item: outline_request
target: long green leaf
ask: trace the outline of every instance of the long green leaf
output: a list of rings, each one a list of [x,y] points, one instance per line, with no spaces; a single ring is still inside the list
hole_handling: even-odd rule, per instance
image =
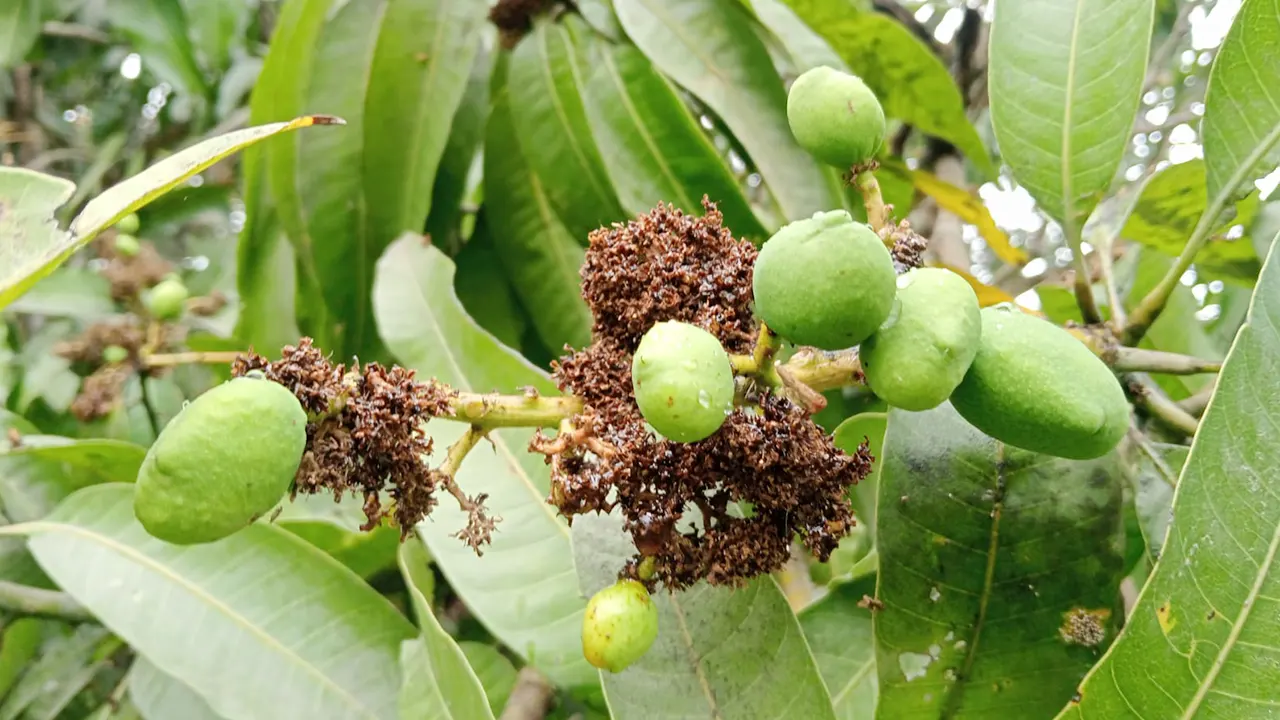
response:
[[[216,713],[229,718],[286,718],[309,719],[394,718],[399,681],[396,662],[400,641],[412,636],[412,626],[384,599],[341,565],[282,530],[259,523],[214,544],[178,547],[151,538],[132,515],[132,486],[112,484],[85,488],[67,499],[46,519],[25,524],[30,550],[51,578],[133,648],[198,693]]]
[[[142,172],[110,188],[89,203],[71,223],[70,232],[61,232],[53,223],[52,214],[75,190],[71,183],[19,169],[0,168],[0,309],[55,269],[72,254],[104,229],[174,188],[183,181],[219,161],[253,144],[282,133],[315,125],[341,124],[342,120],[327,116],[302,116],[291,121],[251,127],[205,140],[160,161]]]
[[[1079,702],[1068,706],[1059,717],[1130,718],[1262,717],[1274,711],[1280,672],[1275,665],[1280,589],[1280,496],[1269,481],[1280,462],[1280,445],[1275,438],[1280,397],[1280,264],[1272,251],[1261,274],[1246,321],[1229,353],[1217,386],[1178,479],[1173,501],[1173,518],[1161,557],[1130,615],[1124,633],[1080,685]]]
[[[1274,0],[1245,0],[1219,50],[1211,72],[1205,98],[1205,113],[1201,128],[1203,139],[1208,195],[1211,207],[1221,208],[1236,194],[1251,190],[1245,184],[1275,169],[1280,163],[1280,92],[1274,80],[1280,76],[1280,54],[1274,51],[1280,40],[1280,14]]]
[[[128,689],[129,697],[145,720],[226,720],[211,709],[208,703],[189,687],[158,669],[147,657],[138,656],[129,670]]]
[[[584,257],[583,247],[562,224],[550,202],[546,184],[527,162],[517,138],[510,97],[499,92],[491,108],[485,144],[484,171],[486,220],[491,228],[494,249],[515,291],[528,311],[540,338],[549,348],[558,349],[567,344],[577,347],[589,343],[592,319],[581,295],[579,271]]]
[[[872,720],[875,716],[878,692],[871,610],[858,605],[864,596],[875,594],[875,578],[869,576],[858,581],[839,585],[820,600],[804,609],[799,615],[800,623],[831,697],[836,716],[841,720]]]
[[[189,25],[193,45],[197,57],[208,71],[221,75],[227,70],[231,62],[231,48],[238,44],[237,34],[242,33],[255,6],[242,0],[180,0]]]
[[[482,50],[473,64],[466,88],[459,103],[436,175],[426,229],[434,244],[451,254],[467,241],[462,222],[465,216],[463,204],[474,184],[478,184],[478,151],[484,139],[490,105],[490,82],[494,62],[492,53]]]
[[[145,67],[158,79],[169,84],[180,94],[195,99],[207,99],[208,87],[196,59],[194,48],[189,37],[190,27],[182,3],[178,0],[107,0],[107,15],[112,25],[121,31],[141,56]],[[204,0],[210,3],[221,0]]]
[[[880,695],[877,717],[1043,717],[1056,711],[1071,696],[1077,682],[1112,636],[1123,565],[1122,487],[1115,455],[1089,462],[1071,462],[1012,449],[982,435],[946,404],[924,413],[890,410],[880,477],[877,526],[879,559],[878,598],[885,606],[874,614]],[[1094,636],[1072,630],[1077,612],[1097,622]]]
[[[744,10],[735,0],[615,0],[615,11],[628,35],[658,69],[702,99],[728,126],[758,168],[787,220],[793,220],[842,206],[835,172],[821,166],[800,147],[792,136],[786,116],[786,92],[763,44],[754,33]]]
[[[40,656],[31,663],[0,705],[0,720],[17,720],[21,718],[56,718],[69,701],[68,692],[72,697],[89,682],[106,662],[94,657],[104,644],[110,642],[109,634],[104,628],[91,624],[82,624],[70,632],[54,637],[41,648]]]
[[[1123,236],[1174,257],[1179,254],[1192,236],[1195,226],[1206,210],[1205,163],[1198,159],[1167,168],[1151,179],[1145,186],[1122,230]],[[1257,212],[1259,203],[1255,192],[1237,203],[1231,218],[1224,218],[1195,258],[1197,273],[1205,279],[1220,279],[1251,287],[1256,279],[1260,265],[1249,235],[1237,233],[1228,236],[1227,231],[1236,223],[1248,228]]]
[[[990,38],[989,89],[992,121],[1003,160],[1046,213],[1063,225],[1067,239],[1078,239],[1083,223],[1110,185],[1128,141],[1145,74],[1153,19],[1154,0],[1001,0],[995,15]]]
[[[41,0],[13,0],[0,10],[0,69],[11,68],[21,63],[35,43],[39,36],[41,24]]]
[[[482,686],[457,643],[440,625],[433,612],[428,598],[419,587],[419,578],[430,579],[429,557],[420,542],[414,540],[401,546],[398,556],[398,564],[411,598],[421,635],[402,644],[401,657],[402,684],[399,699],[400,717],[405,718],[442,718],[448,720],[481,720],[494,717]]]
[[[823,720],[835,717],[829,695],[797,621],[772,576],[762,576],[737,589],[710,586],[703,583],[675,594],[660,589],[652,596],[659,610],[659,632],[648,654],[619,674],[600,672],[613,720],[772,718],[779,720]],[[617,513],[577,516],[572,527],[578,581],[584,594],[591,595],[616,580],[619,568],[636,550]]]
[[[507,646],[538,667],[559,685],[595,684],[597,675],[582,658],[578,635],[585,604],[575,585],[568,527],[546,501],[549,491],[549,470],[541,458],[526,451],[532,430],[510,429],[488,434],[492,444],[484,443],[470,453],[458,474],[458,482],[468,494],[488,494],[488,508],[502,519],[482,559],[452,535],[466,522],[461,513],[443,503],[418,530],[445,576],[478,619]],[[424,378],[434,377],[456,389],[480,392],[511,391],[530,385],[545,394],[556,394],[556,388],[544,374],[477,326],[464,312],[453,291],[454,266],[447,257],[415,236],[406,236],[390,246],[379,263],[374,298],[381,336],[396,358]],[[429,427],[435,444],[434,461],[439,462],[448,446],[466,430],[458,424],[435,420]]]
[[[976,131],[966,116],[963,98],[950,73],[933,51],[897,20],[878,11],[855,9],[850,3],[825,0],[784,0],[787,5],[834,48],[852,71],[864,79],[883,104],[886,115],[912,125],[922,132],[951,142],[989,177],[994,177],[997,169]]]
[[[576,241],[584,245],[589,232],[625,219],[594,139],[583,105],[584,76],[574,59],[575,48],[568,29],[560,23],[541,21],[516,47],[509,62],[507,84],[512,125],[532,175],[537,177],[549,203]],[[590,39],[590,31],[582,36]]]
[[[726,224],[738,236],[764,241],[768,234],[756,217],[736,179],[674,89],[639,50],[631,46],[599,43],[588,59],[593,68],[587,84],[586,109],[607,170],[627,211],[636,215],[648,212],[660,202],[672,203],[688,213],[702,213],[701,196],[707,195],[724,215]]]

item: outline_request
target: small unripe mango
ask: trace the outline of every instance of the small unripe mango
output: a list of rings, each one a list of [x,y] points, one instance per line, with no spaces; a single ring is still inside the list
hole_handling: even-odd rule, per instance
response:
[[[140,221],[137,213],[130,213],[119,220],[115,225],[116,230],[122,234],[129,235],[133,235],[137,233],[140,227]]]
[[[148,310],[154,318],[162,320],[171,320],[176,319],[182,315],[189,292],[186,286],[179,278],[169,278],[162,281],[150,290],[146,297],[146,305]]]
[[[972,425],[994,439],[1030,451],[1072,459],[1090,459],[1103,456],[1115,448],[1129,427],[1129,406],[1121,386],[1112,371],[1082,343],[1059,326],[1004,305],[982,309],[982,334],[979,350],[965,378],[950,397],[954,408]]]
[[[114,237],[114,248],[117,254],[124,257],[134,257],[140,252],[141,248],[140,242],[135,236],[121,232]]]
[[[102,362],[109,365],[115,365],[123,363],[129,358],[129,351],[124,347],[117,345],[109,345],[102,350]]]
[[[898,292],[895,307],[886,322],[859,347],[861,365],[870,388],[888,404],[909,411],[922,411],[938,406],[947,399],[963,379],[978,351],[981,336],[982,324],[978,299],[970,284],[953,272],[936,268],[917,268],[897,277]]]
[[[280,501],[294,479],[306,445],[307,416],[296,397],[285,387],[269,380],[246,376],[212,388],[188,404],[163,430],[147,452],[137,478],[134,500],[135,515],[149,534],[168,543],[183,545],[213,542],[242,529],[273,508]]]
[[[633,357],[632,370],[633,389],[637,404],[645,420],[662,436],[678,442],[694,442],[710,436],[718,430],[732,409],[735,388],[732,368],[727,354],[716,337],[702,328],[678,321],[656,323],[642,338]]]
[[[875,95],[859,77],[825,66],[810,69],[798,77],[788,92],[787,115],[793,135],[804,149],[823,162],[844,169],[864,163],[874,158],[883,145],[886,129],[886,121],[882,106]]]
[[[642,584],[633,580],[624,580],[600,590],[589,601],[583,620],[582,639],[584,657],[595,667],[617,673],[634,663],[648,651],[656,638],[658,630],[658,611],[648,592]]]
[[[774,331],[792,343],[830,350],[849,348],[863,341],[887,319],[894,302],[896,276],[891,256],[882,241],[867,225],[855,222],[846,210],[818,212],[810,218],[790,223],[781,229],[764,244],[754,266],[753,289],[756,314]]]

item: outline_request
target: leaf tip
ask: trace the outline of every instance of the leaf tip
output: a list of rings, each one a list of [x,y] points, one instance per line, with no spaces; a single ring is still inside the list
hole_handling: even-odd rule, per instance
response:
[[[347,125],[346,121],[340,117],[327,115],[310,115],[300,119],[299,126],[304,127],[315,125]]]

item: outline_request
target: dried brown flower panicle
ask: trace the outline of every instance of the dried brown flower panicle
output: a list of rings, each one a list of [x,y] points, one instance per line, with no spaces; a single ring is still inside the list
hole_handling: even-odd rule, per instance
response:
[[[714,205],[704,199],[705,215],[696,218],[664,204],[626,224],[593,232],[582,271],[583,295],[594,315],[593,344],[558,361],[554,371],[559,386],[585,400],[586,410],[564,426],[555,440],[538,433],[530,447],[547,455],[552,468],[551,502],[566,516],[620,508],[639,553],[623,572],[633,576],[642,557],[653,558],[653,579],[675,590],[704,579],[714,584],[734,584],[781,567],[788,558],[791,539],[797,535],[814,554],[825,560],[854,523],[847,488],[869,473],[871,458],[864,445],[852,456],[839,451],[803,409],[767,389],[750,394],[747,403],[734,411],[715,435],[687,445],[661,439],[648,430],[632,397],[631,355],[643,334],[658,321],[678,320],[697,325],[716,335],[730,353],[750,353],[758,330],[750,309],[755,246],[731,236]]]

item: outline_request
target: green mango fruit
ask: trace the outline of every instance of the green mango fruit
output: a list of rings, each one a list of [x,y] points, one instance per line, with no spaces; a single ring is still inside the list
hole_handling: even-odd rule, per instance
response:
[[[787,116],[793,135],[801,146],[812,155],[823,162],[844,169],[871,161],[883,146],[886,133],[886,121],[882,106],[875,95],[859,77],[830,67],[821,66],[810,69],[798,77],[789,90],[787,102]]]
[[[121,218],[115,225],[115,228],[119,233],[127,235],[133,235],[137,233],[140,227],[140,221],[137,213],[131,213]]]
[[[602,589],[591,598],[585,612],[582,629],[583,656],[594,666],[615,673],[620,672],[647,653],[656,638],[658,630],[658,612],[656,606],[643,584],[633,580],[624,580]]]
[[[646,421],[662,436],[678,442],[694,442],[710,436],[718,430],[732,410],[735,391],[732,367],[727,354],[716,337],[702,328],[678,321],[656,323],[642,338],[633,357],[632,370],[633,391],[639,408]]]
[[[1004,305],[982,309],[982,335],[978,352],[966,376],[950,397],[954,408],[971,424],[995,440],[1026,450],[1071,459],[1089,459],[1101,457],[1116,447],[1130,425],[1129,405],[1121,385],[1113,372],[1080,341],[1059,326]]]
[[[978,298],[969,283],[955,273],[940,268],[916,268],[896,278],[898,291],[894,309],[881,327],[861,344],[859,352],[862,368],[871,389],[889,405],[911,411],[922,411],[938,406],[947,399],[963,379],[979,349],[982,327]]]
[[[148,312],[155,318],[161,320],[174,320],[182,316],[189,293],[185,285],[180,279],[170,278],[161,281],[147,293],[145,301]]]
[[[140,242],[135,236],[121,232],[114,237],[114,248],[116,253],[124,257],[134,257],[140,252],[141,248]]]
[[[818,212],[810,218],[793,222],[783,227],[763,245],[754,267],[753,284],[755,312],[772,330],[793,343],[831,350],[849,348],[862,342],[887,319],[894,303],[896,274],[891,256],[881,239],[867,225],[855,222],[846,210]]]
[[[123,363],[129,358],[129,351],[124,347],[117,345],[109,345],[103,349],[102,354],[103,363],[110,365],[115,365]]]
[[[307,416],[296,397],[282,385],[258,376],[245,376],[216,386],[189,403],[163,430],[147,452],[137,478],[133,512],[149,534],[168,543],[183,545],[213,542],[240,530],[275,507],[290,487],[305,451]]]

